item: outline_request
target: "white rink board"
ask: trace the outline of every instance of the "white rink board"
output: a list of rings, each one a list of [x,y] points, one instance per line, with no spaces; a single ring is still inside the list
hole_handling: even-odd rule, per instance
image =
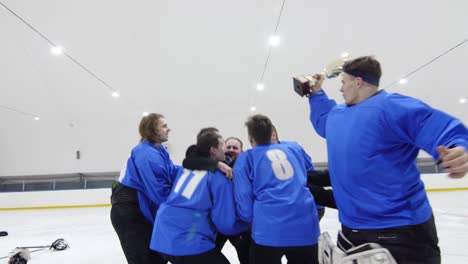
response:
[[[72,206],[77,206],[100,205],[110,204],[110,200],[111,190],[109,189],[70,190],[56,191],[44,191],[22,192],[0,193],[0,209],[34,207],[49,207]],[[448,178],[446,174],[423,174],[422,178],[427,189],[431,190],[457,188],[468,188],[468,176],[461,179],[454,179]]]

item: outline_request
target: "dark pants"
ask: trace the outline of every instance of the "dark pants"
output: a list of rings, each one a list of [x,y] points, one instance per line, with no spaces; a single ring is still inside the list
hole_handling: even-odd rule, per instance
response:
[[[249,256],[251,240],[250,236],[250,232],[246,232],[239,235],[233,236],[226,236],[220,233],[217,234],[216,239],[216,248],[220,250],[221,251],[225,244],[227,240],[229,240],[236,250],[237,254],[240,264],[248,264],[249,262]]]
[[[378,243],[383,247],[388,249],[395,259],[398,264],[437,264],[441,263],[440,250],[438,246],[438,238],[433,215],[429,220],[421,224],[409,226],[403,226],[390,228],[371,230],[355,230],[342,226],[342,231],[348,240],[356,246],[367,243],[372,242]],[[344,241],[339,236],[338,241],[344,251],[352,247]]]
[[[319,221],[321,220],[325,213],[325,207],[321,208],[319,208],[317,209]]]
[[[287,256],[288,264],[318,264],[318,245],[307,246],[289,247],[274,247],[258,245],[253,240],[251,244],[250,259],[250,263],[257,264],[282,264],[281,260],[283,256]]]
[[[114,228],[118,236],[124,253],[128,263],[131,264],[166,264],[167,262],[156,252],[149,249],[153,228],[153,224],[151,223],[144,217],[139,208],[138,198],[134,189],[127,187],[119,188],[117,193],[113,190],[112,196],[111,221]]]
[[[331,208],[337,208],[335,199],[333,194],[333,190],[329,189],[326,189],[321,186],[314,185],[310,184],[306,185],[309,189],[314,198],[316,204]]]
[[[226,257],[222,254],[220,250],[215,247],[215,248],[209,251],[197,255],[183,256],[171,256],[162,254],[167,260],[174,264],[230,264],[230,263]]]

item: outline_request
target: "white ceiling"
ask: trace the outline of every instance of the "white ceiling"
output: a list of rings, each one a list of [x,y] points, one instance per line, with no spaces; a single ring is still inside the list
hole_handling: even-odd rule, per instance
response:
[[[40,116],[41,125],[30,124],[29,117],[0,108],[2,124],[0,155],[10,168],[2,173],[9,174],[48,171],[40,169],[20,170],[6,162],[26,154],[11,150],[26,144],[32,149],[42,148],[49,152],[68,152],[54,145],[55,132],[75,140],[70,149],[97,144],[108,152],[96,153],[96,159],[109,154],[112,158],[106,166],[82,165],[79,170],[109,170],[118,168],[123,155],[136,141],[136,126],[143,111],[164,113],[173,129],[170,145],[176,160],[180,160],[187,145],[191,142],[200,126],[217,125],[226,136],[235,135],[245,139],[243,123],[250,112],[250,105],[256,105],[258,112],[269,115],[277,126],[282,138],[296,140],[303,144],[316,161],[326,161],[325,144],[313,131],[308,121],[308,104],[292,92],[292,75],[317,72],[346,50],[355,56],[373,54],[382,62],[384,87],[468,38],[468,0],[392,1],[359,0],[351,1],[322,1],[286,0],[278,30],[281,40],[280,45],[272,49],[270,60],[264,77],[265,91],[257,92],[254,87],[260,79],[268,52],[268,38],[273,33],[283,0],[201,0],[197,1],[127,0],[0,0],[53,42],[62,45],[68,54],[120,92],[122,98],[114,99],[104,85],[64,56],[51,56],[49,44],[0,5],[0,105]],[[407,85],[395,85],[387,90],[418,97],[430,104],[468,122],[468,104],[458,104],[459,97],[468,97],[467,76],[468,42],[411,76]],[[330,95],[341,101],[338,80],[330,80],[324,84]],[[41,138],[27,139],[31,134],[38,134],[40,129]],[[66,172],[67,167],[48,170]],[[113,156],[116,148],[120,154]]]

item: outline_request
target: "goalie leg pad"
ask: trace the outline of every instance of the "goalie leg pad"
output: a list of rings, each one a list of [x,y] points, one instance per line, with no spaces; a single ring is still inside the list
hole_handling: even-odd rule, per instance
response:
[[[332,241],[328,233],[326,232],[325,232],[320,235],[319,240],[319,248],[318,250],[319,264],[331,264],[336,263],[334,264],[341,263],[342,258],[346,257],[346,253],[336,246]]]
[[[395,260],[391,254],[388,249],[384,248],[378,243],[367,243],[360,245],[356,246],[345,236],[341,230],[339,230],[337,242],[339,247],[345,250],[346,257],[341,260],[340,264],[397,264]]]
[[[397,264],[397,263],[391,254],[388,250],[375,243],[367,243],[351,249],[346,252],[347,256],[343,258],[340,264]]]
[[[346,237],[342,231],[343,230],[339,230],[337,240],[337,245],[341,250],[346,251],[356,246]]]
[[[397,264],[397,263],[391,254],[388,249],[384,248],[376,243],[368,243],[356,246],[345,237],[341,231],[338,233],[338,243],[339,247],[334,244],[327,232],[322,233],[319,238],[319,250],[318,254],[319,258],[319,264]],[[342,248],[346,249],[348,250],[342,250]]]

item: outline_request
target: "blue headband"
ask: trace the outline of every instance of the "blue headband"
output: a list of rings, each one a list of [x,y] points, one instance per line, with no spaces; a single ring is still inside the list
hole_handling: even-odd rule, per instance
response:
[[[368,72],[359,70],[357,69],[355,69],[350,71],[346,71],[344,72],[355,77],[359,77],[361,78],[365,81],[373,85],[378,86],[379,86],[380,77]]]

